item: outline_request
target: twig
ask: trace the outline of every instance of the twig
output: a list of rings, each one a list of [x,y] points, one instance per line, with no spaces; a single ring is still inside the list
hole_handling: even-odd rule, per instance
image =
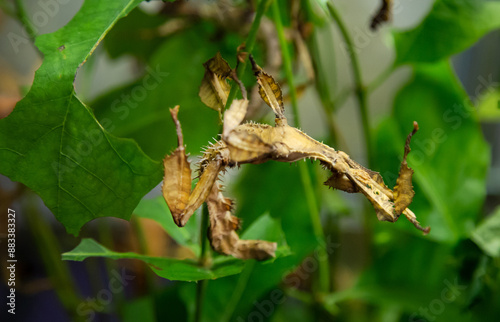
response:
[[[355,91],[358,102],[362,123],[367,153],[368,165],[371,165],[373,156],[371,140],[371,135],[368,112],[367,109],[367,90],[363,83],[360,69],[360,65],[351,38],[343,21],[335,8],[330,1],[327,5],[330,14],[336,23],[348,49],[348,53],[350,58],[355,85]]]
[[[272,0],[261,0],[258,5],[252,25],[245,43],[245,51],[251,54],[256,40],[257,34],[260,24],[262,18]],[[228,109],[236,95],[237,91],[239,87],[234,85],[231,88],[225,107],[225,109]],[[239,65],[237,72],[237,78],[241,79],[246,69],[247,64],[247,60],[243,60],[245,61]]]
[[[31,22],[28,17],[22,0],[14,0],[16,15],[25,28],[32,41],[34,41],[37,35],[37,33]]]
[[[206,267],[209,260],[208,239],[206,234],[208,229],[209,223],[209,217],[208,208],[205,204],[202,208],[202,221],[200,227],[200,254],[198,262],[201,267]],[[195,317],[194,321],[197,322],[201,321],[203,304],[204,300],[205,291],[207,286],[208,280],[202,280],[197,283],[196,290],[196,298]]]
[[[291,58],[288,49],[278,4],[279,3],[275,2],[272,5],[272,12],[280,44],[282,51],[285,73],[289,87],[289,90],[294,118],[294,126],[300,128],[300,121],[298,109],[297,97],[294,85]],[[299,165],[301,179],[304,187],[307,202],[315,236],[319,240],[325,240],[315,194],[308,169],[306,163],[300,162]],[[320,290],[327,293],[329,285],[329,265],[325,249],[321,248],[320,252],[325,253],[318,256],[322,259],[319,264],[319,272]]]

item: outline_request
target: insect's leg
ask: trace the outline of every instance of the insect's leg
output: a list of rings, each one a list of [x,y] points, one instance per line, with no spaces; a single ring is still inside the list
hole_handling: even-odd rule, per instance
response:
[[[351,193],[359,192],[359,190],[355,184],[346,176],[342,173],[335,171],[333,171],[331,176],[324,183],[326,186]]]
[[[194,190],[191,193],[191,169],[185,151],[180,123],[177,118],[178,106],[170,110],[173,120],[176,125],[178,140],[178,147],[173,153],[165,157],[164,161],[164,166],[165,174],[162,189],[163,195],[172,214],[175,223],[179,226],[184,226],[197,208],[204,202],[208,195],[212,186],[217,178],[221,165],[221,161],[215,161],[209,162],[199,180]]]
[[[209,237],[212,246],[217,252],[243,259],[250,259],[265,260],[275,256],[276,243],[259,240],[241,240],[236,232],[240,225],[239,219],[231,214],[232,206],[232,201],[223,196],[217,182],[213,186],[213,187],[206,201],[209,210],[210,218],[210,224]]]

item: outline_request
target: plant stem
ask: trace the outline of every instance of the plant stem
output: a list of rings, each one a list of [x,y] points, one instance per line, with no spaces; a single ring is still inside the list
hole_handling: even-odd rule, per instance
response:
[[[281,48],[285,73],[289,87],[289,91],[294,119],[294,125],[300,128],[300,121],[298,109],[297,96],[294,83],[291,58],[288,49],[278,3],[273,1],[272,8],[272,12]],[[306,163],[300,161],[299,165],[301,180],[304,188],[314,233],[317,240],[324,241],[325,238],[321,223],[319,211],[314,190],[308,169]],[[329,270],[328,257],[326,253],[326,249],[321,247],[319,250],[319,275],[320,291],[327,293],[329,286]]]
[[[115,243],[113,235],[113,231],[112,227],[111,218],[107,218],[99,221],[97,230],[99,242],[104,246],[109,249],[115,249]],[[106,273],[101,275],[102,279],[102,285],[105,286],[110,277],[113,271],[117,270],[118,265],[116,261],[109,259],[103,259],[104,264],[106,268]],[[119,292],[114,295],[113,300],[113,304],[117,307],[121,307],[124,302],[124,296],[122,292]]]
[[[199,265],[204,267],[207,266],[208,261],[210,254],[208,247],[208,243],[207,232],[209,225],[209,220],[208,205],[207,207],[206,204],[202,207],[202,219],[200,227],[200,250]]]
[[[361,117],[367,153],[368,165],[372,164],[373,151],[372,153],[371,135],[367,105],[367,89],[363,84],[359,61],[352,41],[345,24],[338,13],[336,9],[331,2],[327,2],[327,6],[330,14],[337,25],[347,47],[347,51],[350,57],[355,86],[355,91],[358,102],[359,110]]]
[[[387,68],[374,80],[367,86],[367,93],[370,93],[377,89],[380,85],[384,83],[390,75],[394,72],[395,68],[394,64],[392,64]]]
[[[258,4],[254,19],[251,26],[249,33],[245,42],[245,50],[248,54],[252,53],[256,40],[257,34],[260,24],[262,18],[269,6],[269,4],[274,0],[260,0]],[[236,95],[238,88],[237,84],[232,84],[230,92],[225,106],[225,110],[230,106]],[[237,73],[238,79],[242,79],[247,65],[247,60],[243,60],[245,61],[238,66]]]
[[[34,28],[29,19],[27,14],[22,0],[15,0],[14,2],[15,6],[16,14],[18,18],[25,28],[32,41],[34,41],[37,35],[37,34]]]
[[[235,310],[237,305],[241,299],[241,297],[248,284],[249,279],[254,268],[256,264],[256,260],[250,260],[252,261],[247,261],[243,270],[239,276],[238,280],[233,290],[232,296],[228,301],[223,315],[221,316],[220,321],[230,321],[231,318]]]
[[[202,206],[202,219],[200,227],[200,255],[198,260],[199,266],[206,267],[209,261],[210,252],[208,248],[208,239],[206,235],[209,225],[209,218],[208,207],[206,204]],[[204,300],[205,291],[207,286],[208,280],[202,280],[197,283],[196,290],[196,299],[195,316],[194,321],[197,322],[201,321],[203,304]]]
[[[136,234],[140,253],[145,255],[149,255],[150,248],[149,250],[148,240],[144,232],[143,225],[138,217],[134,215],[131,219],[131,224]],[[144,294],[151,294],[155,288],[154,277],[149,270],[144,270],[145,287]]]
[[[38,249],[44,264],[44,267],[55,292],[69,316],[75,321],[84,321],[83,317],[77,315],[75,309],[79,305],[82,300],[73,280],[67,263],[61,260],[61,251],[57,240],[49,225],[44,220],[35,203],[37,200],[34,195],[29,194],[25,213],[27,217],[27,221],[30,229],[36,242],[36,246]]]
[[[320,98],[325,116],[326,123],[328,128],[330,145],[338,148],[340,133],[334,119],[334,113],[336,106],[330,94],[330,90],[328,87],[327,78],[325,73],[325,69],[318,65],[320,58],[320,51],[318,41],[318,34],[317,30],[314,30],[310,38],[311,39],[308,44],[309,50],[311,53],[315,76],[315,86]]]
[[[205,292],[207,284],[207,280],[201,280],[197,282],[196,291],[196,301],[195,316],[194,321],[197,322],[201,321],[202,314],[202,310]]]

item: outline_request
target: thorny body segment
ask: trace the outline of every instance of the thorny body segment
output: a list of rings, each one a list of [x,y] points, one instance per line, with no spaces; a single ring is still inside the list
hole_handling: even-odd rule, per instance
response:
[[[199,168],[199,181],[191,192],[191,169],[185,153],[180,124],[177,118],[178,106],[171,110],[172,117],[176,125],[179,145],[175,151],[164,159],[165,175],[162,191],[177,226],[184,226],[194,212],[203,202],[207,203],[210,216],[209,238],[214,249],[221,253],[244,259],[252,258],[263,260],[274,256],[277,243],[255,240],[241,240],[235,232],[240,226],[239,219],[232,215],[232,201],[224,197],[217,181],[219,173],[227,168],[246,163],[258,164],[272,160],[283,162],[293,162],[305,159],[319,160],[322,165],[332,172],[332,176],[326,181],[325,185],[351,193],[362,192],[373,205],[379,220],[395,222],[402,213],[419,229],[428,234],[429,228],[422,228],[411,210],[407,208],[413,196],[411,181],[412,170],[406,166],[406,157],[409,151],[409,140],[418,128],[415,122],[413,131],[407,141],[404,158],[395,192],[387,187],[378,173],[365,168],[354,161],[345,153],[334,149],[310,137],[298,129],[288,125],[284,113],[281,90],[272,77],[266,74],[252,61],[263,99],[274,110],[276,117],[276,126],[254,123],[242,124],[248,104],[247,99],[235,100],[224,114],[224,122],[222,138],[204,151]]]

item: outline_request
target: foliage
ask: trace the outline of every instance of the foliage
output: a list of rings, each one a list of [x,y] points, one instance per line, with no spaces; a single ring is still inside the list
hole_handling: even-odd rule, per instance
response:
[[[278,32],[283,60],[274,76],[290,86],[283,96],[301,111],[309,107],[297,103],[294,78],[299,80],[305,53],[311,53],[316,79],[304,82],[319,93],[329,133],[337,133],[329,120],[338,116],[338,92],[324,75],[324,55],[314,55],[320,32],[334,25],[341,28],[341,36],[350,37],[338,1],[299,1],[300,15],[288,2],[260,0],[255,7],[238,1],[231,3],[234,14],[217,4],[204,4],[217,13],[193,9],[192,16],[171,6],[174,17],[147,14],[137,7],[140,0],[86,1],[70,23],[54,33],[37,36],[35,44],[44,58],[30,90],[8,117],[0,120],[0,172],[36,192],[69,233],[76,235],[87,222],[104,217],[147,219],[155,221],[191,258],[168,258],[130,252],[117,252],[103,242],[84,238],[76,248],[63,254],[63,260],[81,261],[91,257],[140,260],[160,277],[176,282],[154,287],[155,291],[124,302],[120,311],[125,320],[144,318],[215,321],[250,320],[257,317],[271,321],[335,320],[426,320],[483,321],[500,316],[500,245],[498,237],[499,209],[488,219],[483,212],[490,153],[479,126],[479,118],[498,122],[494,90],[488,94],[478,114],[451,67],[450,57],[472,46],[485,34],[499,27],[500,2],[437,0],[422,22],[409,31],[390,30],[396,55],[388,76],[405,64],[411,66],[411,79],[398,90],[391,109],[376,126],[369,120],[368,85],[364,83],[355,48],[348,48],[354,83],[350,95],[358,99],[370,166],[381,173],[389,187],[395,185],[406,136],[415,120],[421,128],[412,140],[408,163],[413,170],[414,199],[411,207],[423,225],[433,228],[428,236],[423,236],[408,223],[377,223],[372,208],[349,204],[332,207],[327,198],[346,199],[322,186],[326,173],[306,165],[291,166],[272,162],[242,166],[238,177],[225,189],[237,198],[236,215],[243,219],[242,239],[255,238],[278,242],[277,258],[261,262],[207,254],[202,211],[183,228],[177,228],[162,197],[144,198],[162,179],[161,159],[176,146],[175,130],[168,109],[180,104],[179,118],[183,123],[185,149],[193,156],[218,133],[219,114],[203,105],[198,95],[204,72],[203,63],[219,51],[235,67],[239,45],[255,37],[260,24],[270,23]],[[104,38],[102,45],[111,58],[133,57],[144,70],[143,77],[105,93],[91,102],[83,102],[73,84],[76,75]],[[353,257],[354,240],[341,231],[340,224],[346,218],[356,218],[365,255],[362,271],[348,272],[341,260]],[[265,36],[258,38],[252,51],[257,60],[270,63]],[[246,10],[257,10],[257,16],[267,15],[263,20],[244,20]],[[354,44],[347,39],[334,38],[336,51]],[[239,75],[251,94],[251,74]],[[166,22],[173,22],[167,34],[160,33]],[[293,47],[283,30],[293,31]],[[299,124],[299,114],[287,109]],[[332,136],[323,138],[330,142],[340,139]],[[218,12],[228,19],[216,19]]]

